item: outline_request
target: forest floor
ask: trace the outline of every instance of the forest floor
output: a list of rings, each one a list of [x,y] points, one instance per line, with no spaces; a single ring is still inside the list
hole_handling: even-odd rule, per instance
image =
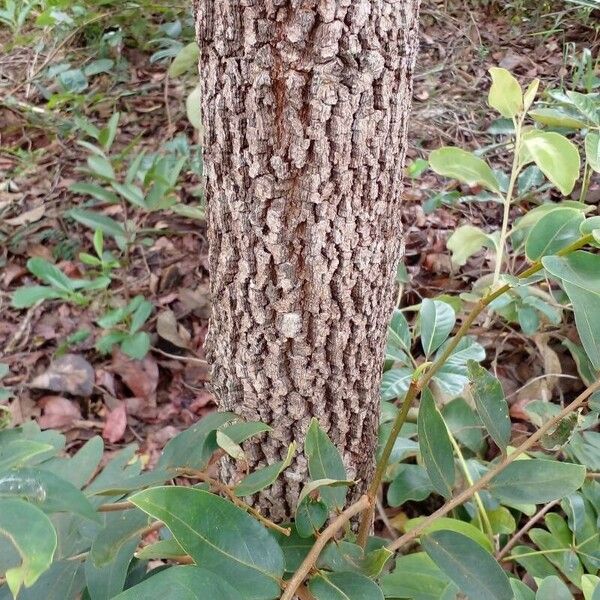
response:
[[[0,25],[0,43],[6,50],[0,58],[0,359],[9,369],[1,384],[12,393],[6,401],[14,425],[35,417],[41,426],[62,429],[72,448],[99,433],[110,451],[136,441],[151,464],[169,438],[214,407],[203,350],[209,312],[207,245],[201,207],[199,136],[186,117],[185,97],[196,86],[193,71],[172,78],[166,74],[173,54],[194,38],[191,18],[183,8],[150,10],[140,20],[125,6],[105,4],[105,12],[63,13],[61,27],[43,27],[28,18],[19,32]],[[493,268],[492,256],[482,251],[459,269],[452,266],[445,240],[460,224],[472,223],[486,230],[497,229],[501,210],[482,203],[444,205],[434,210],[436,194],[453,190],[429,171],[419,173],[419,163],[431,149],[448,144],[480,149],[496,141],[489,129],[495,118],[486,105],[489,66],[503,65],[525,82],[538,76],[544,89],[585,77],[587,56],[598,57],[600,23],[593,15],[555,3],[515,2],[503,9],[481,3],[425,0],[422,13],[421,51],[416,74],[405,203],[406,266],[409,276],[401,303],[407,308],[425,297],[467,291],[473,281]],[[151,337],[151,349],[144,360],[133,360],[117,349],[103,355],[93,347],[102,330],[96,322],[108,309],[107,294],[95,295],[83,304],[49,300],[21,310],[11,307],[11,294],[21,286],[38,283],[25,267],[29,258],[42,257],[56,264],[73,280],[91,274],[78,257],[80,252],[92,253],[92,231],[69,217],[69,211],[89,200],[70,189],[73,184],[96,181],[85,165],[89,150],[77,142],[93,140],[84,118],[101,128],[117,110],[121,116],[110,156],[116,166],[126,165],[144,149],[146,156],[168,153],[183,160],[182,174],[174,187],[178,201],[193,208],[194,219],[172,210],[136,212],[136,243],[117,268],[109,269],[111,293],[129,299],[142,295],[155,307],[145,326]],[[517,327],[499,323],[476,331],[513,402],[513,416],[519,416],[519,390],[545,372],[576,376],[575,364],[556,339],[548,335],[524,336]],[[577,379],[565,378],[557,389],[559,396],[570,396],[579,385]],[[122,218],[127,205],[104,203],[103,215]],[[600,203],[600,184],[594,181],[587,201]],[[490,153],[500,165],[504,160],[501,148]],[[114,250],[114,240],[106,236],[105,245]]]

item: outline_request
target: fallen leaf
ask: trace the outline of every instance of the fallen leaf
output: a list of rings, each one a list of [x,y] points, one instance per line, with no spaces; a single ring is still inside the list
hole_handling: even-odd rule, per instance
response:
[[[50,390],[56,392],[67,392],[74,395],[81,396],[91,396],[93,389],[95,376],[93,367],[90,364],[83,356],[74,354],[66,354],[55,361],[51,362],[47,370],[43,373],[35,378],[29,385],[34,388]]]
[[[59,429],[71,426],[76,421],[81,419],[82,417],[78,404],[61,396],[48,395],[43,397],[38,400],[38,404],[43,408],[43,414],[38,420],[39,426],[43,429]]]
[[[154,359],[148,355],[143,361],[131,359],[118,350],[113,355],[112,370],[120,376],[124,383],[131,391],[136,396],[144,399],[153,403],[155,402],[155,393],[158,383],[159,374],[157,365]]]
[[[6,223],[14,226],[18,226],[35,222],[42,218],[45,213],[45,206],[42,204],[32,209],[22,213],[18,216],[13,218],[8,219],[4,219],[5,224]]]
[[[176,317],[173,311],[169,309],[165,309],[158,314],[156,325],[156,331],[160,337],[168,341],[177,347],[186,348],[188,347],[191,336],[183,327],[178,326]]]
[[[126,429],[127,423],[127,415],[125,403],[121,403],[115,408],[108,412],[102,434],[102,437],[110,443],[115,443],[122,439]]]

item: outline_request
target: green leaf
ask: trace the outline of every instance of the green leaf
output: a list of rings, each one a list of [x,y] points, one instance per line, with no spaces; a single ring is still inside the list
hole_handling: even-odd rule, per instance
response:
[[[45,259],[39,257],[35,257],[27,260],[27,267],[30,272],[45,283],[61,291],[69,293],[73,290],[72,280],[67,277],[60,269]]]
[[[298,498],[298,505],[300,505],[305,498],[310,495],[319,496],[313,493],[324,487],[347,487],[354,484],[355,482],[351,480],[338,480],[327,478],[323,479],[311,481],[305,484]]]
[[[144,358],[150,349],[150,335],[146,332],[138,332],[132,335],[126,335],[121,342],[121,349],[125,354],[134,359],[140,360]]]
[[[519,83],[513,75],[506,69],[497,67],[493,67],[489,69],[492,79],[492,84],[489,91],[488,100],[488,104],[499,112],[504,118],[514,118],[524,109],[522,88]]]
[[[535,600],[535,593],[525,584],[521,581],[510,577],[510,582],[514,595],[514,600]]]
[[[120,331],[116,331],[108,334],[99,338],[96,342],[95,347],[98,352],[102,354],[107,354],[111,352],[114,345],[122,342],[128,335],[124,332]]]
[[[484,447],[483,426],[477,414],[466,401],[461,396],[453,400],[444,406],[442,410],[442,414],[446,424],[453,436],[463,445],[474,453],[478,453],[482,451]]]
[[[140,550],[136,552],[136,557],[141,560],[164,559],[171,559],[185,555],[185,552],[174,538],[168,538],[170,539],[161,540],[144,547]]]
[[[194,128],[198,130],[202,130],[202,121],[201,98],[201,89],[199,85],[191,91],[186,100],[186,113],[189,121]]]
[[[240,422],[227,425],[221,428],[222,433],[232,440],[234,443],[239,444],[256,435],[266,432],[272,431],[272,428],[261,422]]]
[[[14,291],[11,298],[11,304],[15,309],[28,308],[34,305],[41,300],[61,298],[65,296],[65,294],[49,286],[23,286]]]
[[[342,572],[328,573],[324,571],[311,578],[308,583],[308,588],[315,598],[315,600],[384,600],[383,593],[377,584],[365,576],[354,572]]]
[[[207,569],[195,566],[175,566],[152,574],[139,584],[116,596],[113,600],[163,600],[171,598],[179,600],[240,600],[238,591],[220,576],[211,572]]]
[[[562,342],[563,345],[567,347],[573,358],[576,364],[578,373],[585,385],[588,386],[592,385],[596,380],[598,376],[587,356],[583,348],[579,345],[566,338]]]
[[[421,343],[426,357],[430,356],[447,338],[451,332],[455,324],[456,318],[453,308],[445,302],[437,300],[431,300],[426,298],[422,301],[419,314],[421,325]]]
[[[308,538],[313,536],[325,523],[329,515],[329,510],[326,504],[321,500],[315,500],[311,498],[307,498],[303,501],[298,503],[295,515],[295,528],[298,535],[302,538]]]
[[[600,134],[596,131],[591,131],[586,135],[585,142],[585,151],[586,159],[590,168],[597,173],[600,173]]]
[[[117,132],[120,113],[116,111],[110,118],[105,128],[104,128],[99,132],[98,139],[99,143],[103,146],[104,151],[108,151],[111,147],[114,141]],[[112,64],[112,61],[109,62]]]
[[[143,191],[138,187],[133,184],[122,184],[114,181],[111,185],[116,191],[133,205],[144,210],[148,208],[145,200]]]
[[[464,265],[470,257],[477,253],[484,247],[494,246],[490,239],[490,236],[479,228],[472,225],[465,225],[457,228],[450,236],[447,241],[447,246],[452,254],[452,263],[459,267]]]
[[[123,225],[110,217],[100,213],[83,209],[71,209],[67,214],[76,221],[93,230],[101,229],[104,234],[113,237],[121,250],[126,246],[127,233]]]
[[[93,154],[88,157],[87,162],[88,166],[93,172],[101,177],[108,179],[115,180],[115,173],[110,161],[106,158],[97,154]]]
[[[409,388],[413,373],[412,369],[401,367],[399,368],[393,368],[388,370],[384,373],[381,381],[380,390],[381,399],[385,401],[395,399],[402,396]]]
[[[422,536],[437,531],[454,531],[472,539],[489,552],[493,552],[493,548],[491,542],[481,530],[469,523],[455,519],[446,517],[442,517],[437,519],[423,531]],[[418,517],[407,521],[405,525],[405,531],[408,532],[421,524],[425,519],[425,517]]]
[[[347,480],[345,467],[339,452],[328,436],[321,428],[317,419],[313,417],[307,432],[304,447],[304,453],[307,459],[310,477],[314,480],[330,479],[339,480]],[[346,488],[329,488],[321,489],[321,497],[330,508],[343,509],[346,497]]]
[[[440,600],[444,590],[450,582],[448,578],[434,563],[425,552],[418,552],[399,557],[396,561],[395,569],[389,574],[383,576],[381,583],[386,598],[409,598],[413,600]]]
[[[500,192],[500,187],[495,175],[487,163],[473,154],[459,148],[453,147],[443,147],[430,153],[429,160],[432,170],[440,175],[455,179],[470,186],[480,185],[488,189],[493,192]]]
[[[571,413],[557,423],[552,429],[542,436],[540,443],[544,449],[556,451],[567,444],[571,438],[579,422],[579,415],[576,413]]]
[[[501,449],[505,451],[511,436],[511,426],[508,408],[500,382],[483,367],[474,361],[468,361],[468,369],[471,382],[471,389],[477,411],[485,427],[492,438]]]
[[[557,576],[550,576],[543,579],[539,585],[538,590],[535,596],[536,600],[573,600],[573,597],[565,583]]]
[[[174,487],[158,487],[135,494],[129,499],[137,506],[166,525],[184,550],[200,565],[232,583],[242,598],[249,600],[270,599],[279,594],[279,583],[284,571],[283,553],[271,534],[246,513],[229,502],[208,492],[192,488]]]
[[[584,348],[595,370],[600,370],[600,321],[597,317],[597,311],[600,299],[600,256],[587,252],[579,251],[573,253],[566,257],[549,256],[542,259],[543,265],[551,275],[561,280],[563,286],[573,305],[576,326]]]
[[[428,497],[434,490],[431,480],[426,470],[423,466],[414,464],[400,464],[397,473],[387,490],[387,500],[390,506],[395,507],[401,506],[408,500],[422,501]]]
[[[537,94],[538,89],[540,81],[536,78],[537,79],[532,80],[528,86],[524,94],[523,100],[524,106],[524,111],[528,111],[530,108]]]
[[[580,129],[588,127],[589,124],[571,111],[564,108],[539,108],[529,112],[529,115],[537,122],[547,126],[557,128]]]
[[[561,208],[550,212],[542,217],[531,230],[527,238],[525,250],[527,256],[530,260],[534,261],[544,256],[554,254],[580,237],[580,226],[586,218],[582,212],[572,208]]]
[[[296,445],[293,441],[288,448],[287,454],[285,459],[277,462],[255,471],[246,476],[234,489],[235,495],[239,497],[248,496],[253,494],[273,484],[278,477],[292,462],[296,449]]]
[[[444,364],[437,372],[434,377],[434,381],[448,394],[452,396],[456,396],[462,392],[469,379],[468,374],[467,362],[470,360],[481,361],[485,358],[485,349],[470,336],[466,336],[461,339]],[[445,351],[446,344],[443,344],[436,353],[436,359]],[[448,345],[452,340],[448,340]]]
[[[37,456],[42,455],[54,449],[52,445],[28,439],[20,439],[14,439],[7,442],[3,440],[0,444],[0,471],[4,471],[10,468],[17,467],[25,465],[28,461]]]
[[[16,598],[22,586],[31,587],[50,566],[57,546],[57,538],[55,530],[49,518],[39,509],[23,500],[17,499],[1,499],[0,504],[0,535],[8,538],[21,557],[22,561],[20,565],[7,570],[5,574],[6,580],[13,595]]]
[[[168,70],[169,77],[178,77],[186,73],[193,67],[197,68],[199,57],[199,49],[196,42],[191,42],[181,48],[175,57]]]
[[[113,560],[101,567],[97,567],[92,560],[85,560],[85,573],[88,592],[91,600],[111,600],[123,590],[126,581],[128,570],[138,543],[138,539],[132,539],[120,548]]]
[[[240,445],[235,442],[225,434],[221,431],[217,431],[216,436],[216,440],[219,447],[223,450],[231,457],[236,460],[245,460],[245,455],[244,451]]]
[[[446,425],[435,404],[433,396],[429,390],[423,390],[418,416],[418,436],[422,458],[428,474],[436,491],[446,498],[451,498],[455,478],[455,472],[453,451]]]
[[[393,346],[402,350],[407,353],[410,353],[411,345],[411,335],[408,323],[401,310],[395,309],[392,315],[388,329],[388,343]]]
[[[211,456],[218,448],[216,441],[216,430],[237,418],[235,414],[228,412],[215,412],[206,416],[168,442],[164,449],[158,464],[158,468],[168,468],[185,467],[202,470],[206,467]]]
[[[118,196],[111,191],[96,184],[85,182],[76,182],[69,187],[70,191],[77,194],[88,195],[102,202],[114,204],[118,202]],[[78,210],[77,208],[72,210]]]
[[[589,122],[595,125],[600,125],[600,106],[598,102],[598,94],[584,94],[574,91],[569,90],[566,93],[573,106],[583,115],[584,115]]]
[[[16,491],[16,495],[20,495],[18,490],[30,490],[35,492],[35,496],[29,499],[46,513],[65,512],[72,514],[77,514],[93,521],[98,521],[98,516],[94,508],[81,491],[72,484],[51,472],[36,468],[25,467],[0,473],[0,490],[11,487]]]
[[[133,314],[130,329],[130,333],[133,334],[139,331],[139,330],[146,322],[152,313],[153,309],[153,304],[149,301],[144,299],[139,302]]]
[[[502,502],[518,504],[536,504],[549,502],[564,497],[580,488],[585,480],[585,467],[574,464],[542,459],[516,460],[494,478],[488,486],[489,492]]]
[[[523,144],[525,149],[531,156],[534,161],[547,178],[560,190],[563,195],[570,195],[579,176],[580,160],[579,153],[576,146],[565,137],[557,133],[536,130],[532,130],[523,135]]]
[[[493,557],[477,543],[462,534],[451,531],[438,531],[421,537],[421,543],[426,552],[441,570],[472,600],[513,600],[513,594],[507,575]]]
[[[295,525],[291,525],[292,533],[288,536],[278,532],[274,532],[274,536],[277,540],[284,555],[285,563],[285,573],[292,573],[297,570],[314,544],[315,540],[314,537],[304,538],[299,535],[296,530]]]

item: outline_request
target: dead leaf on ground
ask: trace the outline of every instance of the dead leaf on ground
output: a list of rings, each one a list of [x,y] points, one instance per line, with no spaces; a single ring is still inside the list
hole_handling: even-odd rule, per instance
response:
[[[47,370],[43,373],[35,378],[29,385],[34,388],[50,390],[56,392],[67,392],[74,395],[81,396],[91,396],[93,389],[95,376],[93,367],[83,356],[74,354],[66,354],[55,361],[51,362]]]
[[[60,396],[49,395],[45,396],[38,400],[38,404],[43,408],[43,415],[39,418],[38,423],[42,429],[60,429],[71,426],[74,422],[82,418],[81,412],[77,403]]]
[[[45,206],[42,204],[32,209],[22,213],[18,216],[13,218],[5,219],[4,220],[5,223],[15,226],[23,225],[35,222],[42,218],[45,213]]]
[[[134,395],[155,404],[155,394],[158,383],[159,374],[158,367],[154,359],[150,355],[142,360],[135,360],[128,357],[120,351],[116,351],[113,356],[112,366],[112,370],[120,376],[124,383],[131,391]]]
[[[127,423],[127,415],[125,403],[121,403],[115,408],[108,412],[102,434],[102,437],[107,441],[111,443],[115,443],[122,439],[126,429]]]
[[[176,346],[182,348],[188,348],[191,336],[187,330],[182,326],[178,325],[175,313],[169,309],[165,309],[158,314],[156,325],[156,330],[159,336]]]

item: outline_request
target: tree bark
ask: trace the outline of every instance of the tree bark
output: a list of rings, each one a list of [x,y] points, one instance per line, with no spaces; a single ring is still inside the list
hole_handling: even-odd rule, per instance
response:
[[[413,69],[418,41],[418,0],[195,0],[201,75],[212,313],[206,351],[212,366],[212,384],[221,408],[270,424],[275,430],[259,443],[246,444],[251,469],[282,459],[290,441],[302,443],[311,417],[316,416],[343,455],[350,476],[361,480],[352,493],[360,494],[373,473],[379,411],[379,387],[388,320],[395,300],[395,275],[402,245],[401,192]],[[290,517],[308,470],[302,453],[271,488],[258,496],[257,504],[274,520]],[[229,478],[239,476],[231,462],[226,468]]]

